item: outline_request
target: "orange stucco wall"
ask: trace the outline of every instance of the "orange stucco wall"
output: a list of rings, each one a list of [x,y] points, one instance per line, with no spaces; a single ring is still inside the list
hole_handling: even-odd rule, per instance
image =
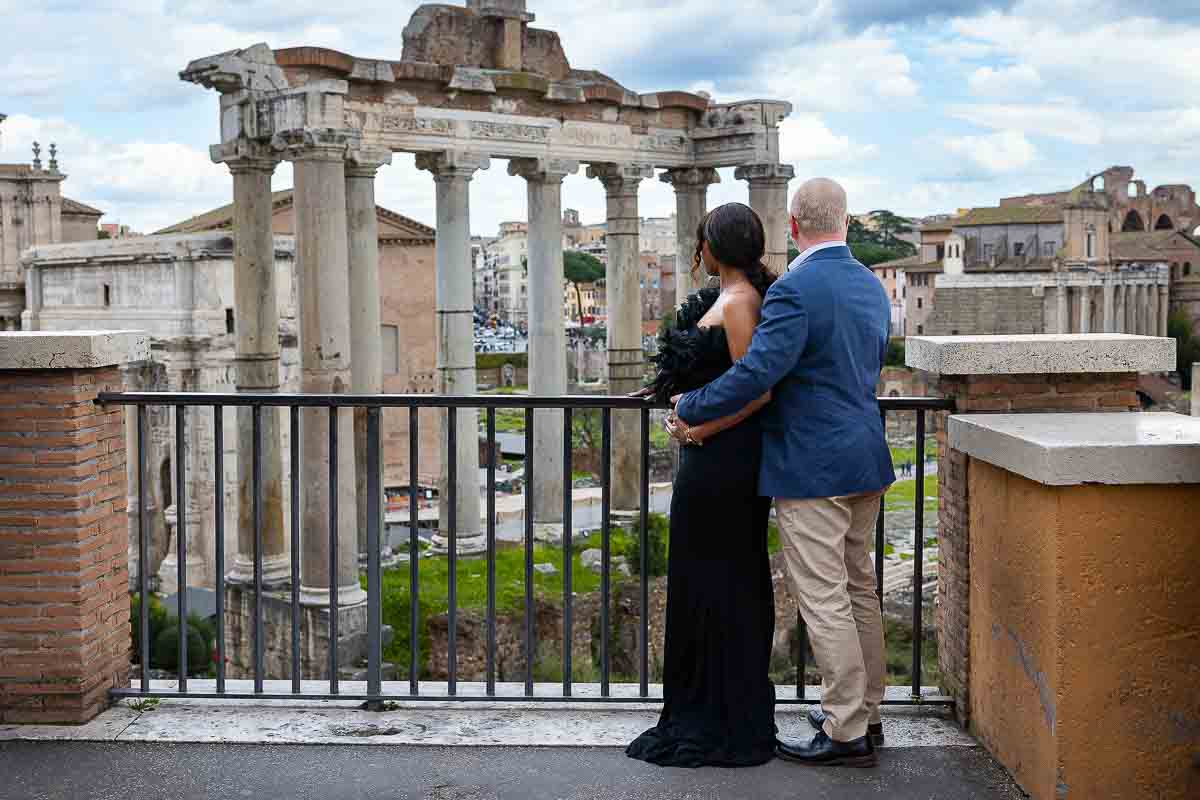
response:
[[[975,460],[970,471],[971,546],[970,635],[971,715],[973,731],[1034,798],[1200,798],[1200,599],[1200,486],[1095,486],[1047,487]]]

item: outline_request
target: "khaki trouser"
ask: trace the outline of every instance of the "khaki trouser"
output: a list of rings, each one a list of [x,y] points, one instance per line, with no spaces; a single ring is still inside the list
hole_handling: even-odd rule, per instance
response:
[[[885,661],[882,619],[868,543],[875,531],[882,491],[858,495],[800,500],[776,498],[775,504],[785,558],[793,586],[823,680],[822,707],[827,716],[825,731],[835,741],[849,741],[866,735],[868,724],[880,721],[879,708],[885,689]]]

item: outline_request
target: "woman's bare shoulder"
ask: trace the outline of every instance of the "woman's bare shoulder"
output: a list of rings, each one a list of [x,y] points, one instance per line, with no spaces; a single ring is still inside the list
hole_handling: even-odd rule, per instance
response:
[[[724,318],[728,321],[732,319],[742,321],[751,319],[756,323],[761,311],[763,299],[757,291],[746,291],[729,296],[722,309]]]

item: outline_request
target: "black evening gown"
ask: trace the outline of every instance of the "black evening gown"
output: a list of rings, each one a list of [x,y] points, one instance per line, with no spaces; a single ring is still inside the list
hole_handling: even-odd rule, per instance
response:
[[[681,447],[680,467],[675,481],[671,508],[664,669],[664,707],[658,723],[626,747],[628,756],[659,765],[681,767],[758,765],[772,759],[775,745],[774,688],[768,675],[774,625],[773,593],[767,544],[770,499],[758,497],[758,477],[761,455],[761,427],[755,417],[706,440],[703,447]],[[677,328],[661,336],[654,393],[663,398],[709,383],[732,365],[723,328],[699,328],[696,323],[717,298],[716,290],[701,290],[680,309]]]

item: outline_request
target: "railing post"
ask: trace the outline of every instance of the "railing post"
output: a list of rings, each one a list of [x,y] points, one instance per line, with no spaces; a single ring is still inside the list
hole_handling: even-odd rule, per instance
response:
[[[149,359],[148,337],[138,332],[102,333],[11,333],[0,335],[0,394],[4,399],[0,428],[0,460],[7,483],[21,490],[7,497],[0,511],[0,568],[6,594],[21,600],[0,618],[0,723],[84,723],[106,707],[110,689],[129,687],[130,620],[125,418],[124,408],[97,403],[99,393],[122,390],[119,365]],[[140,584],[147,589],[148,566],[143,559]],[[145,654],[147,625],[138,622]],[[139,555],[148,555],[139,542]]]

